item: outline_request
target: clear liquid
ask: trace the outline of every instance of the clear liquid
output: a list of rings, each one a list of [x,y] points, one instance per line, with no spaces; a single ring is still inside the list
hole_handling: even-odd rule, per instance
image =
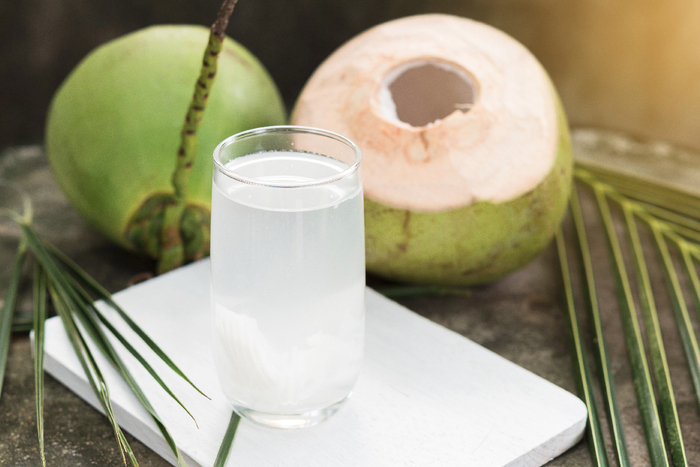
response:
[[[214,177],[211,232],[212,294],[215,322],[215,359],[222,388],[233,406],[271,414],[296,414],[322,409],[345,399],[352,390],[360,370],[364,336],[364,294],[365,284],[363,206],[358,174],[330,184],[303,188],[271,188],[240,183],[217,172]],[[235,159],[227,166],[244,175],[283,185],[336,174],[348,166],[329,158],[305,153],[275,152],[256,154]]]

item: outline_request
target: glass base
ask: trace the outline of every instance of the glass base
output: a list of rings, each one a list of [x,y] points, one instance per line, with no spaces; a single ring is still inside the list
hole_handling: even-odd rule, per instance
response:
[[[266,413],[247,408],[236,404],[232,404],[233,409],[241,416],[257,424],[269,427],[285,429],[291,429],[308,427],[316,425],[327,419],[338,411],[346,402],[350,396],[349,394],[347,397],[338,402],[327,407],[297,414],[288,414]]]

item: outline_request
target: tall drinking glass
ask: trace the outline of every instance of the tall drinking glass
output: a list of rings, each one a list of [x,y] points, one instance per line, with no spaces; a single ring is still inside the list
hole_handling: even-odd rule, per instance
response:
[[[349,140],[337,134],[319,129],[293,126],[278,126],[250,130],[225,139],[214,151],[213,187],[211,221],[211,273],[215,360],[221,386],[233,408],[242,416],[268,426],[290,428],[314,425],[334,414],[348,398],[358,377],[363,353],[365,280],[363,202],[359,148]]]

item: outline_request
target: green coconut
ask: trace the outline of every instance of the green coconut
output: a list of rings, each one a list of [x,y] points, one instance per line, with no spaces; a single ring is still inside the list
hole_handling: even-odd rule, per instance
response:
[[[448,285],[466,285],[493,281],[527,264],[543,250],[550,241],[565,212],[572,181],[572,160],[567,122],[554,87],[540,64],[521,44],[497,29],[471,20],[448,15],[420,15],[384,23],[357,36],[333,53],[314,73],[299,96],[292,115],[292,123],[326,128],[347,136],[358,144],[363,154],[362,169],[364,184],[367,270],[388,279],[418,283]]]
[[[209,29],[197,26],[168,25],[150,27],[113,40],[95,49],[74,69],[55,94],[49,110],[46,129],[46,150],[57,181],[70,201],[86,220],[111,239],[126,248],[159,257],[163,209],[172,199],[173,188],[171,178],[175,169],[181,128],[202,66],[203,55],[209,39]],[[211,191],[212,153],[216,145],[228,136],[250,128],[285,123],[285,109],[277,87],[261,63],[246,48],[227,37],[218,59],[218,69],[201,125],[197,134],[198,146],[188,185],[185,213],[181,226],[187,257],[191,259],[207,254]]]

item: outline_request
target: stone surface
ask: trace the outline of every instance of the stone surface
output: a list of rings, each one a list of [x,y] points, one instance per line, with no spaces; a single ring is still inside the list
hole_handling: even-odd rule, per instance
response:
[[[474,287],[459,295],[405,297],[399,300],[405,306],[455,331],[571,392],[575,392],[557,253],[552,245],[532,263],[519,271],[491,285]],[[80,219],[56,186],[40,146],[15,148],[0,155],[0,178],[12,180],[31,195],[35,206],[37,227],[42,235],[69,255],[112,292],[124,288],[135,274],[155,269],[153,262],[127,253],[113,246]],[[51,466],[120,466],[122,462],[108,420],[47,375],[45,416],[47,460]],[[13,337],[4,389],[0,402],[0,466],[40,466],[36,436],[32,357],[27,333],[18,333]],[[618,315],[604,240],[599,231],[591,197],[581,189],[593,253],[607,340],[633,465],[648,465],[648,460]],[[700,463],[700,420],[669,304],[660,292],[658,307],[666,344],[690,465]],[[0,227],[0,297],[4,295],[16,241],[13,227],[3,220]],[[592,465],[587,443],[583,442],[547,465],[558,467],[580,467]],[[168,464],[139,442],[128,437],[141,466],[164,466]],[[29,313],[31,309],[29,290],[25,284],[20,302],[20,312]],[[654,266],[651,271],[654,288],[662,292],[664,286],[660,268]],[[380,289],[389,285],[370,277],[369,284]]]

